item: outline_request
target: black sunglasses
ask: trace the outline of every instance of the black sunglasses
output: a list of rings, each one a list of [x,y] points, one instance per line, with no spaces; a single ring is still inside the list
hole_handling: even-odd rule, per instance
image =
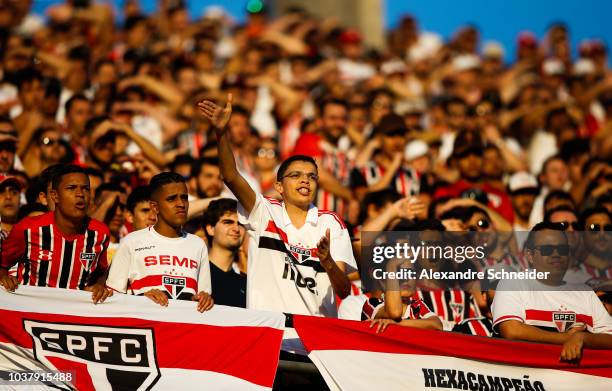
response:
[[[587,230],[592,232],[605,231],[612,231],[612,224],[590,224],[587,226]]]
[[[484,219],[481,219],[477,221],[475,226],[469,226],[468,229],[470,231],[476,231],[488,229],[490,226],[490,224],[488,220]]]
[[[577,222],[570,222],[572,223],[565,221],[557,223],[562,225],[564,231],[566,231],[570,226],[576,231],[581,230],[581,227],[579,223]]]
[[[563,245],[544,245],[534,246],[535,249],[538,249],[543,256],[548,256],[552,255],[555,250],[557,251],[558,255],[562,256],[566,256],[569,254],[570,250],[570,246],[566,244],[561,244]]]

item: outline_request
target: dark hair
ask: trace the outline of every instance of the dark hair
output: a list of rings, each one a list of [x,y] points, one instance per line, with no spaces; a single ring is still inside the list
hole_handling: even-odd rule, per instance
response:
[[[196,177],[201,173],[203,165],[207,165],[219,167],[219,158],[210,157],[208,158],[200,158],[192,162],[190,176],[192,177]]]
[[[85,170],[83,167],[72,164],[65,164],[57,167],[57,171],[54,171],[51,178],[52,188],[57,190],[61,181],[64,176],[75,173],[83,174],[88,178]]]
[[[536,232],[547,230],[552,230],[561,232],[563,236],[567,239],[566,233],[565,233],[563,224],[559,223],[555,223],[544,221],[535,225],[529,233],[526,240],[524,244],[524,249],[528,249],[531,250],[535,248],[535,242]]]
[[[22,220],[23,218],[27,217],[33,212],[41,212],[46,213],[49,211],[47,207],[37,202],[31,202],[33,203],[28,203],[19,208],[18,215],[18,221]]]
[[[33,82],[33,81],[37,80],[43,84],[44,78],[40,72],[34,68],[30,67],[26,68],[17,71],[16,76],[16,83],[19,91],[21,91],[24,84]]]
[[[467,105],[466,101],[461,98],[457,96],[451,96],[444,100],[444,106],[443,104],[445,114],[449,113],[450,106],[454,104],[459,104],[465,106],[467,109]]]
[[[36,177],[31,180],[30,185],[26,190],[25,196],[28,203],[35,203],[40,193],[46,193],[49,185],[52,181],[53,177],[61,170],[64,164],[55,164],[46,168]]]
[[[90,101],[85,95],[81,93],[78,93],[74,95],[65,103],[65,113],[69,113],[75,101],[85,101],[90,102]]]
[[[140,23],[147,23],[147,19],[144,16],[140,15],[136,15],[126,18],[126,19],[124,23],[124,30],[128,31],[132,29]]]
[[[568,212],[572,213],[577,217],[579,216],[578,215],[575,209],[566,205],[561,205],[559,206],[554,208],[546,212],[544,216],[544,220],[542,221],[550,222],[551,219],[553,214],[557,212]]]
[[[325,109],[328,105],[338,105],[343,106],[348,112],[349,108],[349,107],[348,103],[344,100],[336,98],[326,98],[322,100],[321,100],[318,106],[320,116],[321,114],[322,116]]]
[[[397,201],[401,198],[400,194],[393,190],[380,190],[382,191],[371,192],[366,194],[362,201],[360,210],[359,221],[362,222],[366,220],[367,214],[367,210],[369,205],[373,205],[379,209],[388,203],[393,203]]]
[[[95,193],[95,198],[97,201],[104,191],[106,191],[119,192],[125,194],[126,192],[125,188],[123,187],[119,184],[115,182],[109,182],[101,184],[96,190]]]
[[[291,163],[298,161],[310,163],[314,165],[318,171],[318,167],[315,161],[312,157],[304,155],[293,155],[282,162],[278,169],[277,174],[277,181],[281,181]]]
[[[564,191],[560,190],[554,190],[547,194],[544,200],[543,206],[546,210],[546,206],[551,200],[556,199],[566,200],[570,202],[572,206],[575,206],[575,203],[570,194]]]
[[[586,224],[586,220],[590,217],[597,214],[604,214],[608,216],[610,218],[612,218],[611,214],[609,212],[606,208],[602,207],[595,207],[593,208],[589,208],[583,211],[580,216],[580,223],[583,228],[584,228]]]
[[[479,213],[483,214],[490,221],[491,219],[488,213],[483,209],[477,206],[458,206],[451,209],[446,212],[440,217],[442,220],[451,219],[458,219],[465,223],[467,221],[472,218],[473,214]]]
[[[172,172],[165,171],[155,175],[151,180],[149,185],[150,189],[150,193],[152,197],[161,187],[162,187],[168,184],[175,183],[185,183],[185,179],[179,174]]]
[[[127,210],[132,213],[134,212],[136,205],[142,202],[151,200],[151,193],[149,187],[145,185],[143,186],[139,186],[133,189],[129,195],[127,199]]]
[[[208,226],[215,226],[224,214],[229,213],[227,212],[233,213],[237,212],[237,208],[238,204],[236,200],[228,198],[223,198],[211,201],[202,218],[202,225],[210,247],[212,244],[213,237],[209,235],[205,228]]]

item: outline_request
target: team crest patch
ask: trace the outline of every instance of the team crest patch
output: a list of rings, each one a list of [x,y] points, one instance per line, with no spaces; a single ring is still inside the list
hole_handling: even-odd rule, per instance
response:
[[[576,314],[573,312],[553,312],[553,322],[555,323],[556,327],[559,332],[566,332],[575,324],[576,320]]]
[[[173,298],[177,298],[186,286],[186,278],[182,277],[163,276],[163,280],[162,282],[166,290],[170,293]]]
[[[462,315],[464,311],[465,307],[463,303],[453,302],[449,302],[449,305],[453,313],[453,317],[455,321],[456,322],[460,322]]]
[[[310,249],[307,249],[292,245],[288,245],[289,249],[289,250],[297,262],[301,264],[306,261],[315,256]]]
[[[87,270],[90,270],[92,265],[96,258],[96,253],[90,253],[84,252],[80,254],[80,261]]]

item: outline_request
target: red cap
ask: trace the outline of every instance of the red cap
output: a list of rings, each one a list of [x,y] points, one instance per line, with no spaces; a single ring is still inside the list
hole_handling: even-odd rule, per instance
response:
[[[533,33],[526,31],[519,33],[518,40],[518,45],[521,47],[536,47],[537,45],[537,39],[536,37]]]
[[[354,44],[361,43],[362,39],[361,34],[357,31],[353,29],[347,29],[341,34],[340,38],[340,42],[343,44],[349,44],[353,43]]]
[[[23,187],[21,183],[16,177],[12,176],[5,176],[7,175],[0,174],[0,188],[13,184],[15,186],[16,186],[20,191]]]

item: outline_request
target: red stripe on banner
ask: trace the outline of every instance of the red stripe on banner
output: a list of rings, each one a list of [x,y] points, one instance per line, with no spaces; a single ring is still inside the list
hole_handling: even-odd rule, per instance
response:
[[[230,375],[266,387],[272,387],[279,358],[278,354],[282,340],[283,330],[268,327],[254,326],[218,326],[201,324],[171,323],[135,318],[100,318],[0,310],[0,342],[12,343],[28,349],[32,349],[32,338],[23,328],[23,319],[46,322],[115,327],[144,328],[152,329],[155,337],[158,364],[160,368],[175,368],[210,371]]]
[[[530,309],[525,311],[526,315],[526,320],[537,320],[541,321],[554,322],[553,315],[555,312],[560,313],[564,313],[564,311],[556,311],[536,310]],[[576,322],[581,322],[593,328],[593,321],[591,316],[583,314],[576,314]]]
[[[315,350],[356,350],[387,353],[447,356],[507,365],[564,370],[579,373],[612,378],[612,350],[600,350],[584,349],[580,366],[559,362],[562,346],[521,342],[487,337],[472,336],[454,333],[417,329],[392,325],[382,334],[376,334],[375,330],[370,328],[369,323],[298,315],[294,315],[294,326],[308,352]]]

